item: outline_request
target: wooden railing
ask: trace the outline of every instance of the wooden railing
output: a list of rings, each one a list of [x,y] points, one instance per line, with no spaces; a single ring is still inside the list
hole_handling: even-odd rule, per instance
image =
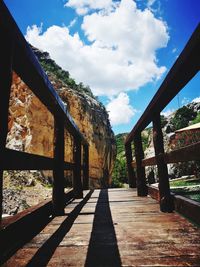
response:
[[[159,181],[160,205],[161,210],[169,212],[173,211],[173,201],[170,192],[169,180],[168,176],[167,163],[195,160],[200,160],[200,142],[171,152],[167,154],[164,152],[163,137],[161,125],[160,113],[167,105],[190,80],[196,75],[200,68],[200,25],[198,25],[184,49],[171,69],[155,95],[139,120],[128,136],[125,142],[125,147],[126,153],[128,174],[130,187],[137,187],[139,197],[148,195],[145,174],[145,166],[157,165]],[[155,153],[155,157],[147,159],[144,159],[144,154],[142,145],[141,132],[153,121],[153,140]],[[134,142],[135,156],[135,162],[133,162],[132,150],[131,143]],[[136,176],[133,169],[136,168]]]
[[[88,143],[81,133],[63,104],[62,101],[54,89],[47,76],[43,70],[34,54],[19,29],[4,3],[0,0],[0,34],[1,38],[0,47],[0,132],[0,220],[1,222],[2,210],[3,170],[53,170],[53,191],[52,196],[53,210],[53,214],[59,215],[64,213],[65,196],[64,191],[64,170],[69,170],[73,171],[73,196],[80,199],[83,195],[83,188],[88,189],[89,177],[89,156]],[[16,151],[6,148],[6,141],[8,130],[8,116],[9,102],[13,71],[15,71],[26,84],[54,116],[54,144],[52,144],[54,152],[54,157],[52,158]],[[64,128],[73,136],[74,142],[74,146],[73,150],[74,156],[74,163],[64,162]],[[81,157],[83,154],[83,164],[81,167]],[[83,177],[81,179],[81,173],[83,173]],[[83,153],[80,152],[83,148]]]

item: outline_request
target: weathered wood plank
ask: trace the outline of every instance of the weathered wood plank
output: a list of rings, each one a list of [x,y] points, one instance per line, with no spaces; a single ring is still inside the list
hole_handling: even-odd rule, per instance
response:
[[[53,177],[53,182],[52,201],[54,213],[56,215],[63,215],[64,213],[64,205],[65,207],[64,198],[64,151],[65,147],[64,136],[64,121],[61,119],[54,117],[54,156]]]
[[[89,189],[89,149],[88,145],[83,145],[83,167],[82,165],[83,173],[83,189],[85,190]]]
[[[76,198],[82,198],[83,196],[83,189],[81,173],[81,168],[82,170],[81,163],[81,144],[80,140],[75,140],[74,145],[74,159],[75,167],[73,173],[73,186],[74,194]]]
[[[4,18],[0,11],[0,25],[5,25],[1,27],[0,28],[0,34],[1,38],[0,47],[0,99],[0,223],[1,225],[2,209],[2,201],[3,195],[2,197],[3,183],[3,171],[4,169],[1,163],[3,156],[3,152],[5,148],[8,129],[8,113],[9,103],[10,91],[12,80],[12,73],[13,55],[14,45],[13,34],[13,30],[8,31],[7,27],[4,23]]]
[[[164,157],[166,163],[174,163],[187,161],[200,160],[200,142],[198,142],[193,144],[192,144],[188,146],[175,150],[165,154]]]
[[[99,267],[105,266],[109,267],[126,266],[188,266],[199,266],[200,260],[199,252],[200,246],[200,229],[193,225],[183,217],[176,213],[160,213],[158,203],[149,197],[142,198],[137,196],[136,190],[128,189],[110,189],[108,190],[95,190],[92,194],[88,195],[86,200],[75,200],[68,205],[65,209],[65,215],[54,218],[39,234],[23,247],[6,262],[5,267],[11,267],[16,266],[20,267],[27,266],[91,266]],[[88,193],[84,191],[84,196]]]
[[[5,148],[7,149],[4,150],[3,156],[1,160],[1,165],[4,170],[52,170],[54,166],[54,159],[52,158],[47,157],[28,153],[14,150]],[[67,170],[73,170],[75,165],[74,163],[66,162],[64,162],[64,169]]]
[[[136,188],[136,178],[133,168],[132,164],[131,164],[133,159],[132,154],[132,150],[131,143],[126,145],[125,146],[126,160],[127,164],[128,178],[130,188]],[[136,166],[137,165],[133,166],[136,167]]]
[[[154,114],[153,127],[153,140],[155,153],[155,157],[157,166],[159,181],[160,204],[160,207],[161,211],[166,212],[172,212],[174,209],[173,200],[171,196],[169,183],[169,179],[167,165],[164,161],[164,152],[163,135],[162,131],[160,114],[159,113],[155,115]]]
[[[199,160],[200,158],[200,142],[198,142],[181,148],[170,152],[168,153],[164,153],[163,158],[164,156],[164,161],[166,164],[171,163],[175,163],[182,162]],[[142,166],[151,166],[156,165],[156,158],[154,157],[150,157],[152,158],[143,159],[142,162]],[[133,161],[132,164],[133,167],[136,167],[136,161]]]
[[[137,182],[137,186],[138,196],[146,196],[148,192],[146,184],[145,169],[142,165],[142,159],[144,158],[144,154],[142,144],[141,133],[137,133],[134,137],[135,158],[136,160],[136,170]]]

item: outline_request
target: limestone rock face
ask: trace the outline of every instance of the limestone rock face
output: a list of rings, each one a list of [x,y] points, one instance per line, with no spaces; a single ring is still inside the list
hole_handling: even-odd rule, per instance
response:
[[[72,117],[82,133],[85,136],[89,143],[90,179],[91,186],[97,187],[101,185],[108,185],[110,181],[110,178],[116,154],[116,148],[114,136],[108,119],[108,115],[103,105],[86,92],[79,92],[70,88],[61,80],[57,79],[55,73],[47,72],[48,76],[54,87],[67,107]],[[15,72],[13,75],[13,82],[11,90],[10,106],[9,111],[9,131],[7,139],[7,147],[18,150],[45,156],[53,157],[53,133],[54,119],[52,115]],[[65,160],[69,162],[73,162],[73,155],[72,151],[73,143],[73,139],[66,131],[65,146]],[[46,64],[50,60],[52,65],[52,61],[47,54],[35,49],[35,54],[47,58]]]

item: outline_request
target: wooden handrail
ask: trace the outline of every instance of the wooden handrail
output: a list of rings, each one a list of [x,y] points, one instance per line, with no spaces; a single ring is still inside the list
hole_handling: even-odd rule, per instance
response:
[[[20,151],[18,151],[6,148],[3,153],[0,153],[0,161],[1,167],[5,170],[52,170],[54,166],[54,158],[46,157],[28,153]],[[73,170],[75,165],[71,162],[64,162],[64,169],[67,170]]]
[[[74,172],[73,181],[73,190],[74,196],[82,197],[82,192],[83,188],[81,176],[81,149],[84,148],[86,154],[83,161],[84,165],[84,172],[83,176],[85,185],[88,187],[89,171],[89,152],[88,148],[89,144],[73,120],[71,116],[49,80],[47,76],[33,52],[30,46],[25,39],[3,1],[0,1],[0,35],[2,39],[0,43],[0,53],[1,57],[0,64],[0,88],[0,139],[0,222],[1,224],[2,208],[3,170],[53,170],[53,190],[52,203],[54,211],[54,215],[60,215],[64,213],[64,170],[71,170]],[[53,158],[46,157],[13,150],[6,148],[6,138],[8,131],[8,115],[9,101],[12,78],[12,71],[15,71],[25,83],[54,116],[54,141],[52,145],[54,154]],[[64,162],[65,139],[64,128],[73,136],[75,146],[79,145],[78,156],[76,155],[73,163]]]
[[[184,162],[191,161],[195,161],[200,160],[200,142],[198,142],[175,150],[168,153],[164,153],[164,154],[159,156],[164,157],[164,160],[166,164],[173,163]],[[156,162],[156,158],[154,157],[150,157],[152,158],[147,158],[142,160],[142,165],[143,167],[148,166],[152,166],[157,164]],[[132,167],[136,167],[136,161],[133,161],[132,163]]]
[[[164,152],[164,148],[162,128],[161,124],[160,113],[166,106],[178,93],[196,74],[200,69],[200,23],[198,25],[182,52],[168,73],[157,92],[136,124],[127,137],[125,142],[125,146],[128,169],[129,181],[136,179],[132,173],[131,167],[136,167],[137,176],[136,180],[138,195],[146,195],[144,194],[146,187],[146,180],[144,168],[146,166],[157,165],[159,180],[160,206],[161,211],[168,212],[172,212],[174,208],[173,201],[170,193],[169,178],[168,174],[167,163],[172,163],[191,160],[200,160],[199,149],[199,143],[192,146],[175,151],[173,151],[167,154]],[[153,124],[153,141],[155,153],[155,157],[143,159],[144,154],[142,146],[141,132],[151,121]],[[131,154],[130,150],[132,141],[134,141],[135,153],[136,162],[131,162]],[[140,153],[138,153],[138,147],[140,147]]]

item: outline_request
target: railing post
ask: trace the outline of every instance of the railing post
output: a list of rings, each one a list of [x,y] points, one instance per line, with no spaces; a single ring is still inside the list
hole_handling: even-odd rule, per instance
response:
[[[155,152],[155,156],[157,164],[159,181],[160,202],[160,210],[164,212],[172,212],[174,208],[173,200],[171,195],[170,194],[170,190],[168,174],[167,165],[164,161],[164,154],[163,135],[161,125],[161,123],[160,114],[156,114],[154,117],[153,124],[153,139]]]
[[[142,159],[144,158],[144,154],[142,145],[141,132],[139,133],[137,133],[134,137],[135,156],[136,162],[137,183],[137,185],[138,196],[147,196],[148,192],[146,182],[145,172],[145,168],[142,165]]]
[[[132,152],[131,143],[127,143],[126,145],[125,143],[125,150],[127,165],[128,176],[129,186],[131,188],[136,188],[136,178],[132,165],[133,158],[132,156]]]
[[[89,189],[89,149],[88,145],[83,145],[83,189],[85,190]]]
[[[74,163],[75,163],[73,179],[73,186],[74,194],[75,198],[83,198],[83,188],[81,178],[81,141],[79,139],[75,139],[74,142]]]
[[[6,145],[6,141],[8,130],[8,116],[10,92],[12,81],[12,72],[13,50],[14,46],[13,41],[13,32],[9,31],[2,26],[3,22],[0,17],[0,36],[2,36],[2,38],[0,44],[0,163],[1,165],[2,160],[1,159],[4,155],[4,150]],[[3,169],[0,165],[0,224],[1,224],[2,214],[3,189]]]
[[[61,119],[54,116],[54,159],[53,180],[53,194],[52,198],[54,214],[57,215],[63,215],[64,213],[64,204],[65,206],[64,197],[64,121]]]

